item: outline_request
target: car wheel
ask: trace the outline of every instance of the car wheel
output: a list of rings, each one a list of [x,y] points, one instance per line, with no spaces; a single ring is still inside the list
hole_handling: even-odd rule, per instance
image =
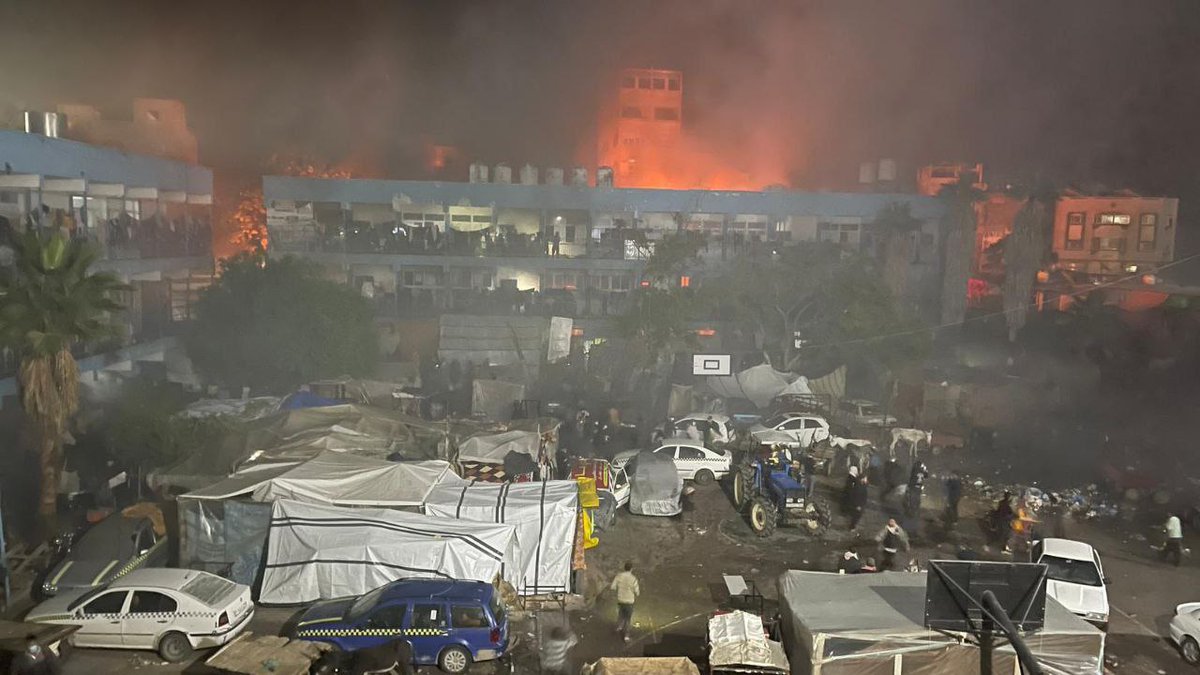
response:
[[[701,469],[694,474],[694,481],[699,485],[707,485],[713,482],[715,477],[711,470],[705,469]]]
[[[1191,665],[1200,665],[1200,646],[1194,638],[1189,636],[1184,638],[1180,648],[1184,660]]]
[[[438,664],[440,669],[448,673],[458,674],[466,672],[471,663],[471,657],[468,651],[464,648],[460,646],[451,646],[444,649],[438,657]]]
[[[166,634],[160,639],[157,650],[160,656],[166,661],[172,663],[177,663],[183,661],[191,655],[192,651],[192,647],[187,637],[183,633],[175,632],[171,632]]]

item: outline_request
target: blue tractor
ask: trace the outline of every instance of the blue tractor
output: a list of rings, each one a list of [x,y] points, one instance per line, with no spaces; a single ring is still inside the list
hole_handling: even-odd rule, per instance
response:
[[[831,524],[831,515],[828,507],[821,501],[809,496],[809,482],[815,478],[801,474],[798,463],[791,463],[777,454],[761,457],[751,453],[739,465],[733,473],[732,494],[737,509],[746,511],[750,527],[758,537],[771,537],[779,525],[794,524],[813,536],[821,536]]]

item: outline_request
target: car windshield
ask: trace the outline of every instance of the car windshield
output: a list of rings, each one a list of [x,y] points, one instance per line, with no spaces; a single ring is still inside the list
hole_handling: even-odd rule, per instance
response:
[[[387,587],[386,585],[375,589],[363,595],[354,602],[347,611],[345,617],[347,620],[354,621],[368,613],[377,603]]]
[[[209,605],[216,605],[220,599],[237,590],[237,584],[212,574],[201,573],[183,586],[180,590],[185,593]]]
[[[1095,564],[1089,561],[1085,561],[1061,558],[1050,555],[1043,555],[1040,561],[1048,566],[1047,578],[1057,581],[1098,587],[1103,585],[1099,572]]]
[[[88,602],[104,591],[108,590],[108,585],[104,585],[92,589],[77,598],[68,605],[68,611],[73,611],[80,606]]]

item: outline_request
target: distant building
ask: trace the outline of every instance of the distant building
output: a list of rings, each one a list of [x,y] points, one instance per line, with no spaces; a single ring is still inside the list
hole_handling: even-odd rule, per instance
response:
[[[993,249],[1012,232],[1017,214],[1024,205],[1025,201],[1004,193],[996,192],[989,194],[982,200],[976,204],[977,221],[976,236],[976,244],[972,271],[976,274],[996,280],[1003,276],[1003,267],[1002,252]]]
[[[104,119],[97,108],[83,104],[61,104],[57,106],[58,113],[65,118],[65,130],[60,122],[59,135],[94,145],[110,147],[132,153],[166,158],[194,164],[198,161],[197,139],[187,124],[185,105],[180,101],[163,99],[137,98],[133,102],[132,118],[127,120]]]
[[[603,100],[598,124],[597,147],[597,165],[611,167],[615,185],[619,187],[642,187],[661,182],[668,170],[669,157],[678,150],[682,137],[683,121],[682,73],[674,70],[627,69],[622,72],[616,94]]]
[[[919,194],[930,196],[937,196],[944,187],[957,183],[964,178],[969,181],[972,186],[981,191],[988,189],[983,179],[983,165],[979,163],[972,165],[961,163],[947,163],[943,162],[923,166],[918,170],[917,183],[917,190]]]
[[[1151,272],[1174,259],[1178,198],[1146,197],[1129,192],[1105,196],[1063,195],[1056,203],[1052,245],[1056,269],[1080,274],[1092,279],[1108,279],[1134,273]]]

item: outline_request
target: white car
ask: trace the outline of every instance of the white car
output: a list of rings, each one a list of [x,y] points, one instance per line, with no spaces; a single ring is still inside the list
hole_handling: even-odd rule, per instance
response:
[[[665,439],[661,445],[653,453],[671,457],[675,464],[679,475],[684,480],[692,480],[699,484],[703,485],[724,477],[730,473],[732,465],[732,454],[727,450],[715,450],[686,438]],[[636,456],[636,451],[628,451],[615,456],[613,462],[614,466],[624,468],[632,457]]]
[[[713,433],[713,441],[717,444],[729,444],[735,440],[736,434],[731,418],[727,415],[703,413],[693,413],[671,421],[665,422],[654,429],[650,440],[655,444],[662,443],[665,438],[690,438],[688,431],[689,427],[694,425],[697,436],[696,440],[702,442],[705,438],[705,432],[711,425]]]
[[[91,589],[64,592],[34,608],[25,619],[31,622],[77,625],[81,628],[70,639],[72,646],[155,650],[167,662],[185,661],[194,649],[223,646],[245,629],[254,613],[250,588],[202,571],[160,568],[148,568],[133,571],[104,586]]]
[[[794,412],[790,413],[780,413],[752,426],[749,431],[756,442],[762,445],[784,444],[790,447],[809,448],[814,444],[830,437],[830,425],[824,417],[807,413]]]
[[[1103,629],[1107,628],[1110,611],[1106,587],[1107,582],[1099,556],[1093,547],[1083,542],[1054,538],[1045,538],[1036,543],[1032,551],[1031,560],[1047,565],[1047,593],[1070,611]]]
[[[879,404],[871,401],[856,399],[843,400],[838,404],[836,416],[841,423],[880,427],[893,426],[898,422],[895,416],[885,414]]]
[[[1169,625],[1169,636],[1179,649],[1184,660],[1191,665],[1200,665],[1200,602],[1193,602],[1178,605]]]

